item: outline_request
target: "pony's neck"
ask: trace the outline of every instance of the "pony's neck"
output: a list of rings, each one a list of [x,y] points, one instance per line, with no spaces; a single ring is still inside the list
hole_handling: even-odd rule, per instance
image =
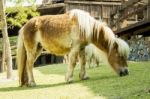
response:
[[[98,47],[98,48],[106,53],[109,53],[109,46],[107,41],[100,42],[92,41],[93,44]]]

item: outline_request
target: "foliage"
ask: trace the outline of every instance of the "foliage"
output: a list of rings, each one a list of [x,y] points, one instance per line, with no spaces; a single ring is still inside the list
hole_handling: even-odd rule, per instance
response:
[[[33,3],[37,0],[5,0],[11,2],[17,4],[15,5],[21,4],[25,2],[32,3]]]
[[[35,6],[27,7],[21,6],[17,6],[15,7],[11,7],[6,9],[7,16],[7,20],[8,26],[9,28],[13,28],[15,26],[21,27],[24,23],[28,21],[28,19],[32,18],[31,17],[37,16],[40,14],[36,11],[36,7]]]

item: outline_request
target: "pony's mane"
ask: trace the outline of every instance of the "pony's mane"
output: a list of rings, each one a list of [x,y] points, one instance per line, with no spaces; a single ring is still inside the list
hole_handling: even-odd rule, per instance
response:
[[[98,42],[100,38],[101,39],[100,37],[99,39],[100,35],[104,35],[104,40],[108,41],[109,51],[109,53],[112,49],[115,42],[118,46],[118,51],[121,55],[126,56],[127,56],[129,52],[129,47],[127,43],[126,45],[126,42],[118,38],[116,38],[113,32],[107,25],[105,22],[99,21],[95,19],[91,16],[90,15],[89,13],[82,10],[76,9],[74,9],[70,11],[69,14],[70,18],[76,17],[78,24],[79,25],[80,35],[85,36],[85,37],[87,41],[91,42],[92,36],[93,35],[97,35],[93,37],[98,37],[96,38],[95,38]],[[92,31],[95,29],[96,30],[96,33],[94,33],[95,31]],[[100,32],[100,28],[103,32],[103,33]]]
[[[89,39],[90,36],[91,38],[91,34],[95,21],[93,17],[91,17],[89,13],[82,10],[76,9],[74,9],[69,12],[71,13],[69,13],[71,18],[74,17],[76,17],[79,27],[80,33],[80,35],[84,36],[82,35],[84,35],[86,39]]]
[[[127,57],[128,57],[129,53],[129,47],[127,43],[123,40],[119,38],[116,38],[115,41],[117,43],[118,47],[118,51],[122,56]]]
[[[105,39],[110,40],[111,40],[115,38],[115,37],[112,31],[107,27],[106,23],[99,21],[95,19],[91,16],[90,15],[89,13],[82,10],[76,9],[74,9],[69,12],[70,18],[75,17],[76,17],[76,18],[78,22],[80,33],[80,35],[85,36],[85,37],[89,42],[91,39],[92,35],[94,32],[93,33],[93,28],[96,29],[96,33],[97,31],[96,35],[97,39],[96,37],[97,40],[101,38],[99,38],[100,33],[99,30],[100,32],[100,28],[101,30],[103,26],[108,32],[105,32],[104,35]],[[110,42],[112,41],[108,41]]]
[[[114,43],[116,43],[118,47],[117,46],[118,53],[122,56],[126,57],[127,58],[129,54],[130,50],[129,52],[129,47],[127,43],[123,40],[119,38],[116,38],[110,43],[109,54],[110,52],[113,48],[114,47]]]

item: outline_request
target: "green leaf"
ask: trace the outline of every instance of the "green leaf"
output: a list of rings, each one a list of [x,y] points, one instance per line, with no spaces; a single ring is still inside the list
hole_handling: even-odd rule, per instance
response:
[[[20,27],[28,21],[30,17],[31,18],[37,16],[39,16],[39,12],[37,12],[36,7],[37,6],[26,7],[18,5],[15,6],[17,7],[11,7],[6,9],[7,17],[7,21],[9,24],[10,25],[16,26]]]

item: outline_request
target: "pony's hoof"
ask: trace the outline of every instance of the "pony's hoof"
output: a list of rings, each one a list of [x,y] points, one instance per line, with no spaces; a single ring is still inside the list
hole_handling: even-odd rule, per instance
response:
[[[69,80],[71,81],[67,81],[67,84],[69,84],[73,83],[73,80]]]
[[[73,83],[73,79],[72,78],[68,79],[70,78],[66,79],[66,81],[69,85],[69,83]]]
[[[36,85],[36,83],[34,82],[32,82],[28,84],[27,87],[35,87]]]
[[[24,83],[19,84],[19,87],[27,87],[28,86],[28,82],[24,82]]]
[[[79,76],[80,80],[86,80],[90,78],[85,74],[81,74],[80,72]]]
[[[26,84],[21,83],[21,85],[20,83],[18,87],[22,87]]]
[[[89,77],[85,77],[80,80],[87,80],[91,78]]]

